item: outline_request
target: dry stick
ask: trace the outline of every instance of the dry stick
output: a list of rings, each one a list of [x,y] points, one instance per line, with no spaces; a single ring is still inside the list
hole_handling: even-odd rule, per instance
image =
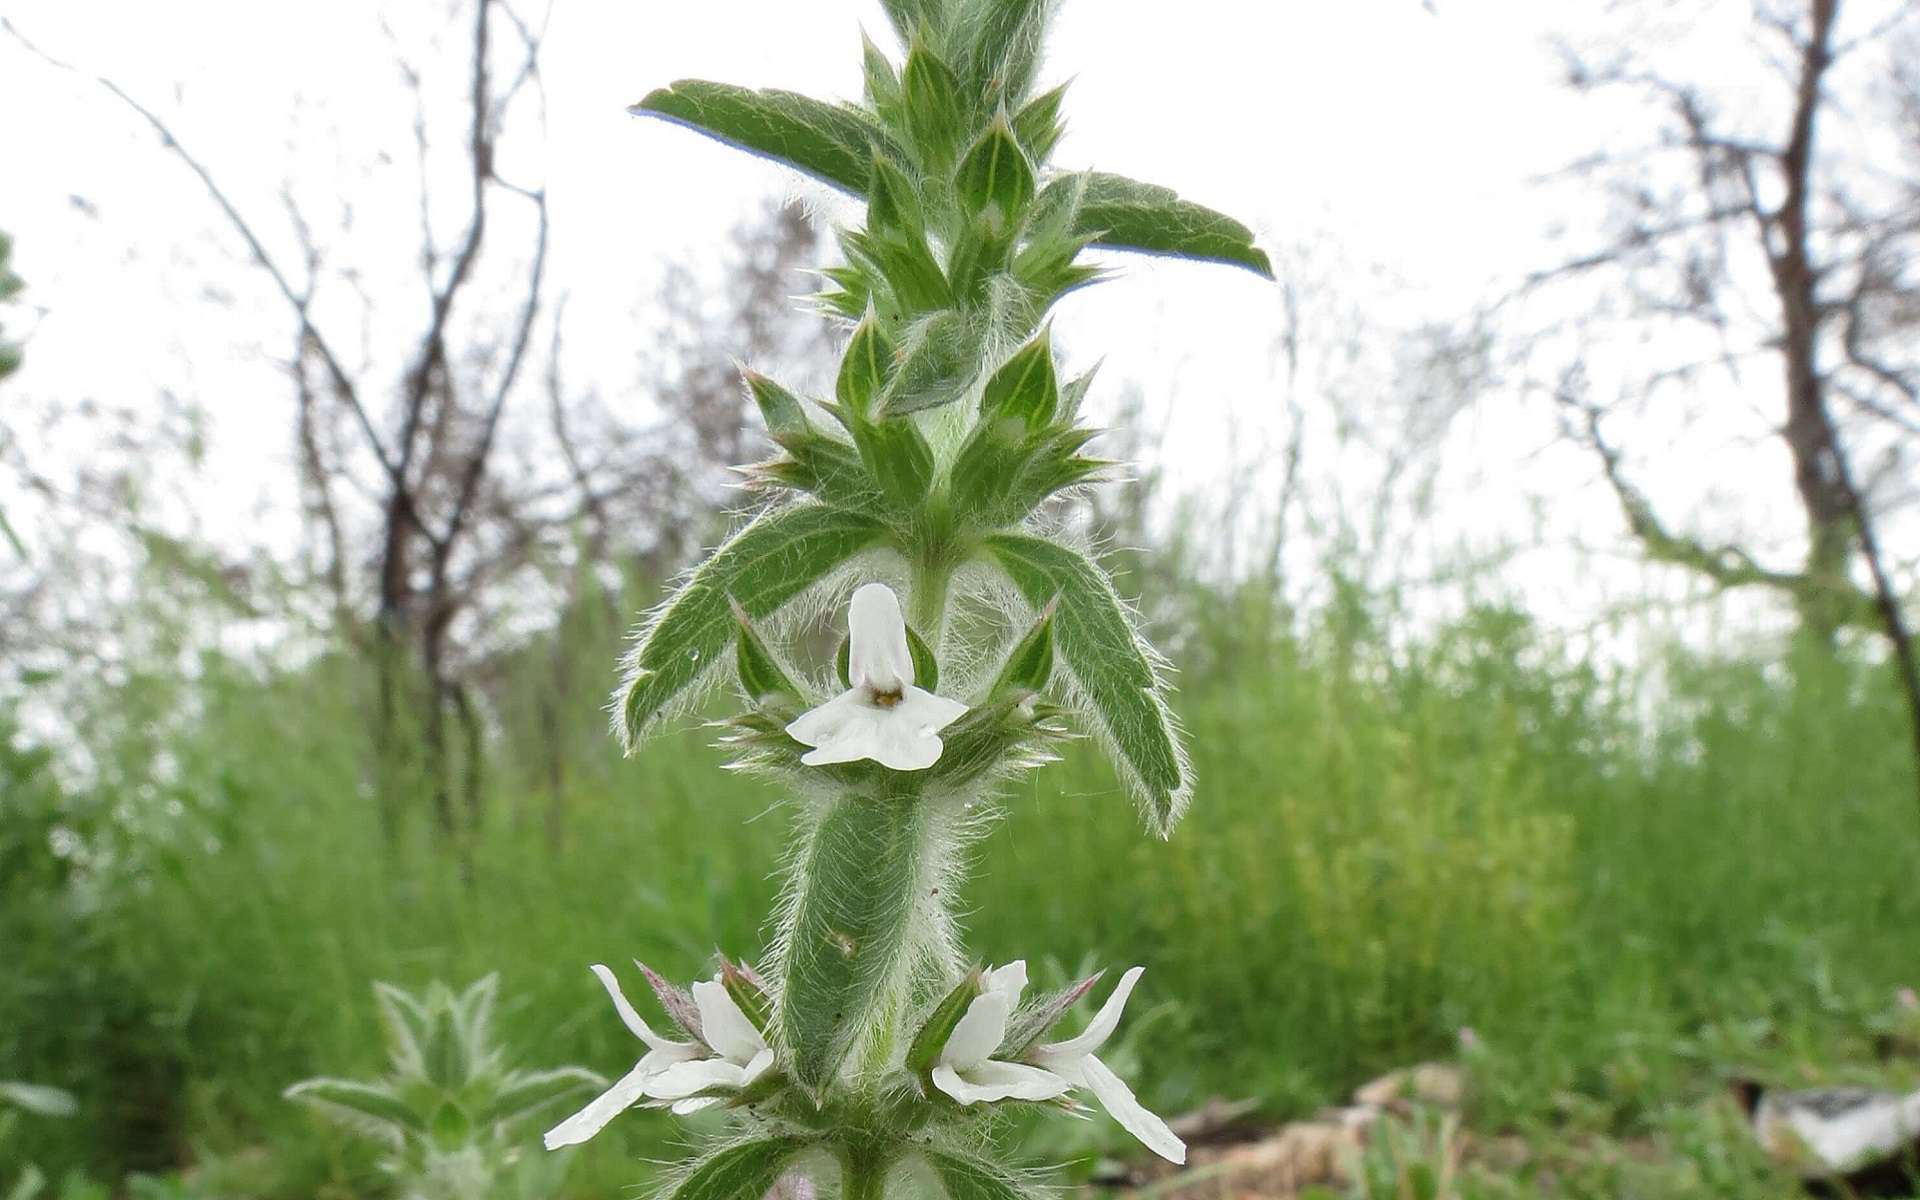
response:
[[[1835,471],[1835,480],[1847,498],[1874,585],[1876,604],[1887,635],[1892,643],[1908,711],[1915,773],[1916,796],[1920,798],[1920,660],[1916,659],[1913,641],[1881,552],[1877,536],[1861,493],[1854,481],[1850,465],[1842,449],[1830,415],[1823,404],[1819,409],[1820,428]]]

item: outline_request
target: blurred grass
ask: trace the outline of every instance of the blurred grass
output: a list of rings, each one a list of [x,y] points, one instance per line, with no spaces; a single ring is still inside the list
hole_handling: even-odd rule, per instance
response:
[[[969,892],[971,944],[983,960],[1149,967],[1142,998],[1165,1007],[1134,1045],[1149,1100],[1166,1112],[1211,1095],[1260,1096],[1279,1114],[1322,1104],[1379,1069],[1450,1052],[1463,1025],[1501,1057],[1491,1117],[1512,1122],[1567,1089],[1602,1097],[1606,1124],[1630,1129],[1732,1055],[1792,1063],[1846,1041],[1897,985],[1915,981],[1919,827],[1896,696],[1877,668],[1849,660],[1734,661],[1670,655],[1649,717],[1650,670],[1607,675],[1569,657],[1520,613],[1481,608],[1413,642],[1385,637],[1391,608],[1358,595],[1303,623],[1260,587],[1184,593],[1167,613],[1201,787],[1171,843],[1152,842],[1088,744],[1017,789],[981,851]],[[36,1126],[24,1149],[51,1171],[80,1166],[104,1175],[272,1148],[252,1195],[349,1196],[379,1189],[364,1154],[278,1097],[304,1075],[366,1073],[382,1061],[368,984],[503,975],[503,1031],[531,1068],[577,1061],[617,1075],[635,1054],[585,965],[638,957],[682,979],[707,967],[712,950],[757,951],[788,826],[768,787],[721,772],[697,729],[660,740],[633,763],[618,760],[598,709],[618,642],[618,604],[497,665],[486,818],[473,843],[470,881],[420,822],[399,848],[384,842],[368,778],[369,680],[346,656],[271,675],[214,656],[103,686],[81,726],[92,778],[54,797],[39,766],[12,764],[5,818],[26,862],[51,830],[72,829],[85,850],[9,883],[1,901],[0,1074],[70,1087],[84,1102],[79,1120]],[[634,1156],[670,1157],[675,1125],[635,1114],[579,1154],[578,1194],[605,1194],[635,1182]]]

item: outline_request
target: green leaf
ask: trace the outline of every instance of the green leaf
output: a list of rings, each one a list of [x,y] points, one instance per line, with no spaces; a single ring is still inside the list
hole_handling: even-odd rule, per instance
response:
[[[885,121],[897,112],[901,95],[899,78],[891,62],[883,51],[863,32],[863,75],[867,102]]]
[[[990,693],[995,696],[1021,692],[1037,692],[1045,688],[1051,677],[1055,658],[1053,626],[1056,607],[1051,601],[1041,612],[1038,618],[1009,654]]]
[[[1035,195],[1034,171],[1002,110],[968,150],[958,168],[955,181],[959,197],[970,213],[987,214],[990,223],[997,223],[1003,229],[1012,224]]]
[[[760,410],[769,433],[777,439],[807,433],[812,427],[801,401],[772,379],[748,368],[742,372],[750,392]]]
[[[430,1034],[424,1044],[426,1077],[438,1087],[451,1091],[460,1088],[466,1081],[473,1065],[469,1052],[470,1048],[462,1033],[457,1016],[450,1005],[436,1011]]]
[[[929,175],[943,175],[954,160],[968,125],[967,104],[963,101],[960,85],[951,67],[937,55],[924,39],[914,38],[901,75],[905,123],[922,170]]]
[[[788,1136],[762,1138],[729,1146],[707,1156],[698,1162],[687,1176],[666,1195],[670,1200],[757,1200],[771,1190],[788,1163],[811,1144],[808,1139]]]
[[[924,1154],[950,1200],[1033,1200],[1043,1194],[1000,1166],[975,1157],[929,1150]]]
[[[1063,84],[1028,101],[1014,116],[1013,127],[1015,134],[1035,164],[1045,164],[1064,132],[1060,114],[1068,84]]]
[[[904,1064],[908,1071],[917,1076],[924,1076],[932,1070],[957,1025],[971,1004],[983,992],[981,971],[973,970],[927,1014],[905,1057]]]
[[[509,1122],[528,1116],[557,1101],[605,1088],[607,1082],[596,1073],[576,1066],[540,1072],[516,1073],[510,1076],[484,1109],[483,1120],[487,1122]]]
[[[785,701],[797,701],[803,695],[785,672],[753,628],[745,611],[735,604],[733,610],[737,624],[736,663],[739,683],[748,700],[757,707],[769,707]]]
[[[1184,200],[1169,189],[1102,172],[1086,172],[1076,228],[1097,236],[1096,243],[1110,248],[1213,261],[1243,266],[1270,280],[1274,277],[1268,256],[1254,245],[1252,232],[1245,225],[1218,212]],[[1049,184],[1047,190],[1076,187],[1075,176],[1062,176]]]
[[[723,987],[750,1022],[764,1037],[771,1033],[771,1007],[769,998],[761,985],[728,960],[721,957],[721,975]]]
[[[977,343],[960,314],[948,311],[934,315],[915,329],[887,392],[883,412],[892,417],[950,404],[960,398],[975,370]]]
[[[756,90],[703,80],[681,80],[649,94],[629,110],[638,115],[657,116],[737,147],[793,167],[858,196],[863,194],[871,178],[871,162],[876,151],[897,153],[884,132],[860,111],[784,90]]]
[[[898,785],[886,771],[875,788],[840,796],[819,824],[804,852],[786,945],[787,960],[779,1019],[797,1083],[817,1096],[829,1085],[843,1059],[873,1026],[873,1008],[904,966],[920,881],[925,825],[923,806],[913,787]]]
[[[1037,430],[1052,420],[1058,407],[1059,389],[1055,373],[1049,330],[1044,331],[1017,352],[992,375],[984,389],[981,408],[982,420],[1017,418],[1029,429]]]
[[[868,226],[877,236],[891,234],[924,240],[926,227],[924,211],[917,188],[905,172],[885,159],[876,156],[868,201]]]
[[[1072,549],[1024,535],[1001,534],[988,537],[984,544],[1025,600],[1037,609],[1058,598],[1053,631],[1060,664],[1071,678],[1069,692],[1074,708],[1097,730],[1138,801],[1149,829],[1163,837],[1172,831],[1191,793],[1191,780],[1152,652],[1141,639],[1104,570]]]
[[[866,418],[872,416],[875,399],[884,391],[893,373],[894,347],[875,317],[870,313],[855,330],[844,353],[836,382],[836,399],[851,417]]]
[[[294,1084],[283,1093],[284,1098],[311,1105],[332,1116],[365,1119],[394,1130],[418,1134],[425,1133],[425,1123],[413,1107],[385,1086],[341,1079],[317,1078]]]
[[[697,684],[710,677],[734,638],[736,626],[731,607],[736,600],[752,619],[764,620],[853,556],[880,543],[886,527],[872,517],[812,504],[772,510],[755,518],[706,559],[643,627],[623,664],[624,681],[618,696],[621,735],[630,754],[662,719],[677,706],[690,702]]]
[[[432,1023],[432,1017],[425,1005],[410,993],[390,983],[375,982],[373,986],[378,1014],[387,1039],[388,1051],[396,1072],[401,1075],[422,1076],[425,1070],[425,1061],[422,1047]]]
[[[987,0],[970,11],[964,32],[969,44],[961,59],[965,83],[990,102],[1018,103],[1033,83],[1052,0]]]

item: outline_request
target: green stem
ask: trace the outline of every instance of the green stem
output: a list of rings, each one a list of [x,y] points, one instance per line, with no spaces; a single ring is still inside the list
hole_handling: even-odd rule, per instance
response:
[[[912,625],[937,656],[941,652],[952,573],[952,568],[944,560],[918,563],[913,572],[910,601]]]
[[[884,1157],[868,1152],[849,1149],[842,1158],[842,1200],[884,1200],[889,1163]]]

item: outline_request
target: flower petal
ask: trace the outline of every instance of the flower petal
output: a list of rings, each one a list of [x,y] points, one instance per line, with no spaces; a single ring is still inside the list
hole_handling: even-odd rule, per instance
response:
[[[1111,1116],[1126,1130],[1156,1154],[1176,1164],[1185,1164],[1186,1146],[1163,1120],[1140,1104],[1126,1084],[1096,1057],[1088,1056],[1081,1062],[1086,1085]]]
[[[1028,982],[1027,963],[1023,960],[1016,960],[983,972],[982,983],[985,990],[1003,993],[1008,997],[1010,1010],[1016,1006]]]
[[[892,589],[881,583],[869,583],[856,590],[849,605],[849,676],[852,687],[882,692],[898,691],[913,683],[914,669],[899,601]]]
[[[1026,1064],[990,1060],[960,1072],[962,1079],[981,1100],[1019,1099],[1033,1101],[1047,1100],[1065,1093],[1072,1087],[1067,1081],[1044,1069]]]
[[[967,712],[969,706],[954,700],[939,696],[917,686],[910,685],[903,689],[901,698],[892,709],[883,712],[887,718],[929,733],[945,728]]]
[[[1081,1034],[1066,1041],[1042,1046],[1035,1051],[1035,1058],[1045,1065],[1052,1065],[1047,1060],[1083,1057],[1097,1052],[1114,1032],[1129,997],[1144,969],[1137,966],[1128,970],[1093,1020]]]
[[[845,692],[802,714],[785,727],[785,732],[799,742],[809,746],[820,747],[843,737],[851,726],[865,721],[872,708],[865,700],[866,692],[856,689]]]
[[[670,1107],[673,1113],[677,1115],[688,1115],[722,1103],[722,1099],[718,1097],[691,1097],[674,1102]]]
[[[647,1095],[664,1100],[681,1100],[714,1087],[742,1087],[746,1081],[743,1067],[720,1058],[710,1058],[675,1065],[656,1075],[646,1083]]]
[[[642,1098],[655,1070],[644,1060],[584,1107],[545,1133],[543,1140],[546,1149],[551,1150],[582,1143],[594,1136],[622,1112],[631,1107]]]
[[[683,1057],[690,1058],[697,1055],[698,1049],[690,1043],[675,1042],[656,1034],[631,1005],[623,993],[613,972],[603,964],[593,964],[591,969],[608,993],[623,1024],[652,1050],[668,1055],[683,1051]]]
[[[974,998],[961,1018],[953,1028],[939,1056],[939,1061],[964,1072],[988,1060],[1004,1038],[1012,1006],[1006,994],[1000,991],[986,991]]]
[[[767,1044],[759,1031],[744,1014],[719,980],[695,982],[691,989],[701,1016],[703,1038],[712,1048],[736,1066],[743,1066],[767,1049]]]
[[[924,770],[937,762],[944,749],[944,744],[938,736],[909,721],[901,721],[889,713],[872,726],[866,756],[886,767],[900,771]]]

